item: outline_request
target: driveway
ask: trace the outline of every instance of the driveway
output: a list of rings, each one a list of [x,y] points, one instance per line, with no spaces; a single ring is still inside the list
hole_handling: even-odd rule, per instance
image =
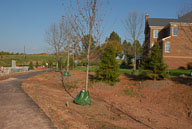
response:
[[[30,73],[23,75],[16,76],[3,81],[0,81],[0,129],[53,129],[55,128],[52,123],[51,121],[39,107],[33,102],[31,98],[26,95],[21,87],[21,85],[22,81],[29,77],[36,75],[41,73],[42,71],[40,72],[36,72]]]

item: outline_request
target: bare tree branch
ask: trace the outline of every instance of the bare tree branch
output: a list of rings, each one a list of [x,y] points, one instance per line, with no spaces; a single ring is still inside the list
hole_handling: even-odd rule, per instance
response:
[[[101,0],[85,0],[79,1],[81,0],[76,0],[76,3],[71,1],[70,5],[74,7],[71,7],[71,9],[73,9],[67,17],[70,19],[69,21],[76,35],[81,42],[83,41],[83,37],[86,35],[89,35],[89,41],[87,53],[87,59],[86,76],[86,80],[85,87],[86,91],[88,87],[88,83],[89,77],[88,75],[89,71],[89,66],[90,54],[91,52],[90,47],[92,44],[92,37],[94,38],[93,40],[98,41],[102,31],[100,26],[102,25],[103,19],[103,14],[105,14],[101,11],[102,3],[103,2],[98,2]]]
[[[128,16],[126,18],[123,23],[128,35],[128,38],[131,39],[132,42],[135,43],[134,54],[135,52],[134,56],[135,54],[134,66],[134,70],[136,70],[136,55],[137,57],[136,48],[137,50],[135,41],[140,39],[141,35],[143,31],[144,18],[144,14],[142,14],[144,13],[140,14],[136,11],[131,11],[133,12],[129,12]]]

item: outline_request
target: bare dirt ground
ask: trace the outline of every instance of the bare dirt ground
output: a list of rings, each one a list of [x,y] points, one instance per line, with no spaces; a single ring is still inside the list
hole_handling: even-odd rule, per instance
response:
[[[61,74],[53,72],[46,73],[27,79],[22,86],[25,92],[34,100],[53,122],[56,127],[60,129],[146,129],[150,128],[157,129],[192,129],[192,78],[178,78],[159,81],[145,80],[147,81],[139,80],[133,76],[127,75],[121,75],[120,78],[121,81],[112,86],[102,82],[94,82],[92,79],[89,89],[92,102],[92,106],[83,106],[72,103],[75,96],[84,88],[85,72],[79,71],[71,71],[72,76],[65,79],[65,90],[62,86],[61,79]],[[89,77],[93,78],[93,73],[91,73]]]

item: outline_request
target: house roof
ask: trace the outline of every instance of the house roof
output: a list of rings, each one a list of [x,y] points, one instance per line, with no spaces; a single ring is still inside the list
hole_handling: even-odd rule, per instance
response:
[[[192,11],[186,14],[181,17],[179,17],[177,21],[179,22],[183,22],[192,23]]]
[[[149,26],[165,26],[169,23],[172,22],[179,22],[192,23],[192,11],[188,13],[177,19],[171,19],[157,18],[149,18],[148,20]]]
[[[149,18],[148,20],[149,26],[166,26],[168,23],[176,21],[178,19],[170,19],[156,18]]]

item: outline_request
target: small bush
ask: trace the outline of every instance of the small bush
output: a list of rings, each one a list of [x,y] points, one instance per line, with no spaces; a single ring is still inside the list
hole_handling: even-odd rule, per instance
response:
[[[108,45],[105,49],[100,59],[101,61],[99,65],[99,67],[97,71],[96,72],[96,79],[103,81],[105,81],[109,83],[111,85],[112,85],[120,79],[118,79],[119,75],[119,68],[116,58],[116,54],[114,48],[110,45]]]
[[[69,67],[72,71],[76,66],[76,65],[72,57],[71,59],[70,57],[69,62]]]
[[[42,66],[46,67],[46,63],[45,60],[43,60],[42,65]]]
[[[58,68],[64,68],[65,64],[61,58],[60,58],[58,62]]]
[[[29,68],[29,70],[33,70],[34,68],[33,63],[34,62],[30,61]]]
[[[35,65],[36,69],[39,65],[38,61],[36,61],[36,67]]]
[[[161,52],[160,47],[158,43],[156,43],[152,48],[151,54],[143,61],[145,62],[142,62],[141,68],[143,72],[142,73],[143,76],[148,78],[156,80],[156,79],[160,80],[158,79],[163,79],[167,77],[167,73],[166,72],[167,66],[163,61],[163,57]]]
[[[188,64],[187,63],[188,69],[192,69],[192,62],[190,62]]]
[[[120,68],[127,68],[127,64],[125,60],[123,60],[120,66]]]
[[[53,67],[53,63],[54,62],[50,61],[48,63],[48,68],[52,68]]]

